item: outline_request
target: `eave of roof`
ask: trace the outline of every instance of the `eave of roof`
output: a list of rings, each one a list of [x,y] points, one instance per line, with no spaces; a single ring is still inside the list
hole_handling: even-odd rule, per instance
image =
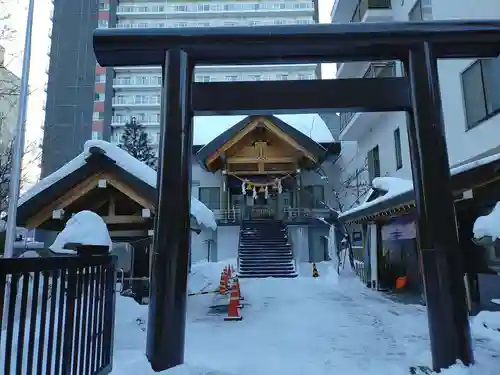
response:
[[[385,217],[398,216],[407,212],[415,207],[414,190],[412,189],[382,200],[366,207],[362,205],[339,215],[339,221],[346,223],[356,223],[374,221]],[[451,182],[453,193],[461,193],[484,183],[500,178],[500,154],[495,154],[479,160],[474,161],[468,165],[461,165],[451,169]]]
[[[197,152],[197,159],[203,168],[206,169],[206,159],[214,153],[251,123],[259,118],[265,118],[276,126],[279,130],[288,135],[308,151],[319,159],[323,157],[327,152],[326,148],[309,137],[275,116],[263,116],[253,115],[245,118],[215,138],[203,147]]]

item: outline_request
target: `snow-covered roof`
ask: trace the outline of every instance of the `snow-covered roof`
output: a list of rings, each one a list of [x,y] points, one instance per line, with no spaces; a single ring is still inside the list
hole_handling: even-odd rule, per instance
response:
[[[218,136],[245,118],[247,116],[196,116],[194,119],[194,130],[193,141],[194,145],[206,145]],[[316,114],[293,114],[289,115],[275,115],[280,119],[318,143],[329,143],[335,141],[331,133],[326,124],[320,116]]]
[[[103,151],[107,157],[115,162],[117,166],[156,189],[157,172],[115,145],[102,140],[88,140],[84,146],[84,151],[59,169],[41,180],[22,195],[19,200],[18,206],[20,206],[65,177],[79,169],[85,165],[87,159],[91,154],[90,149],[94,148],[98,148]],[[195,197],[191,197],[191,214],[199,224],[215,230],[217,226],[213,212]]]
[[[474,223],[473,230],[474,238],[479,239],[486,237],[491,237],[493,241],[500,238],[500,202],[497,202],[495,206],[491,212],[487,215],[478,217]]]
[[[343,212],[339,217],[339,219],[349,216],[385,201],[387,201],[393,198],[400,196],[413,190],[413,181],[394,177],[378,177],[372,180],[372,184],[373,188],[386,193],[372,200],[368,200],[357,206],[349,210]],[[476,160],[451,168],[450,172],[452,176],[469,171],[478,167],[500,160],[500,153],[493,155]]]
[[[105,222],[99,215],[91,211],[82,211],[77,213],[67,221],[64,229],[59,233],[54,242],[49,248],[52,252],[63,254],[73,254],[77,252],[75,250],[65,249],[65,245],[72,243],[73,244],[100,246],[107,246],[110,252],[112,249],[112,242]]]

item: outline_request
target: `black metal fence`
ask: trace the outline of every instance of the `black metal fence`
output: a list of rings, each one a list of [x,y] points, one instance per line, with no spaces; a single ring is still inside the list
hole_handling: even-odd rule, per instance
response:
[[[108,255],[98,256],[68,256],[41,258],[0,259],[0,374],[11,375],[33,374],[42,375],[104,375],[111,372],[112,366],[116,274],[115,269],[116,257]]]

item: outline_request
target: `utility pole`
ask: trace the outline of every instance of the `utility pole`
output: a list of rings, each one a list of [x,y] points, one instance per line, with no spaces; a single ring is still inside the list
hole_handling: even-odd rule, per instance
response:
[[[8,219],[7,219],[4,257],[9,258],[13,256],[13,252],[16,233],[16,227],[17,207],[20,190],[20,184],[22,172],[22,161],[24,152],[25,138],[25,131],[29,90],[29,76],[31,52],[31,45],[33,21],[34,9],[34,0],[29,0],[25,40],[21,81],[21,85],[19,97],[19,110],[15,135],[13,147],[12,164],[10,176],[9,191]]]

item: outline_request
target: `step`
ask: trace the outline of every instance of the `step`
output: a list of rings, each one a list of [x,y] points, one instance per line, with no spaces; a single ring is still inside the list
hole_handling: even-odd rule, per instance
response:
[[[293,261],[294,258],[290,255],[291,256],[272,257],[274,258],[266,257],[240,257],[240,263],[243,264],[256,264],[263,263],[276,264],[280,264],[289,262]]]
[[[256,244],[262,245],[269,244],[274,245],[278,245],[289,244],[288,239],[270,240],[262,240],[244,239],[240,239],[240,244],[253,245],[258,245]]]
[[[283,258],[275,259],[265,259],[267,258],[261,259],[263,258],[257,259],[246,259],[240,258],[240,264],[245,266],[250,265],[269,264],[279,265],[282,264],[289,264],[293,262],[293,258],[285,259],[287,258],[281,257]]]
[[[278,271],[276,272],[239,272],[238,274],[239,278],[253,278],[251,277],[258,278],[274,277],[278,278],[291,278],[296,277],[298,276],[296,272],[294,271],[290,272],[286,271],[284,272]]]
[[[292,251],[290,250],[285,250],[281,251],[277,250],[273,250],[253,251],[246,251],[240,250],[238,253],[239,257],[248,255],[251,256],[260,256],[264,257],[269,256],[283,256],[292,255]]]
[[[244,264],[240,264],[240,270],[244,270],[263,269],[287,269],[294,268],[294,264],[290,261],[287,263],[269,264],[261,263],[257,265],[253,264],[248,264],[250,265]]]
[[[274,267],[276,266],[268,267],[240,267],[239,271],[242,272],[248,272],[261,271],[263,272],[280,270],[285,271],[294,271],[294,265],[290,265],[285,267],[286,266]]]
[[[247,278],[295,278],[299,275],[295,273],[294,274],[290,274],[274,275],[256,275],[240,274],[238,275],[240,279]]]
[[[284,250],[275,250],[270,249],[266,250],[258,250],[253,251],[249,250],[240,250],[238,253],[239,256],[263,256],[261,257],[270,256],[283,256],[292,255],[292,253],[290,249]]]
[[[247,247],[245,246],[246,247],[241,247],[239,248],[239,252],[253,252],[251,253],[259,252],[265,252],[263,253],[270,252],[291,252],[291,248],[292,247],[288,246],[279,247],[271,246]]]
[[[281,259],[291,257],[294,255],[290,252],[276,253],[266,253],[260,252],[258,253],[240,253],[238,254],[239,258],[244,259],[250,259],[254,258],[265,259]]]

